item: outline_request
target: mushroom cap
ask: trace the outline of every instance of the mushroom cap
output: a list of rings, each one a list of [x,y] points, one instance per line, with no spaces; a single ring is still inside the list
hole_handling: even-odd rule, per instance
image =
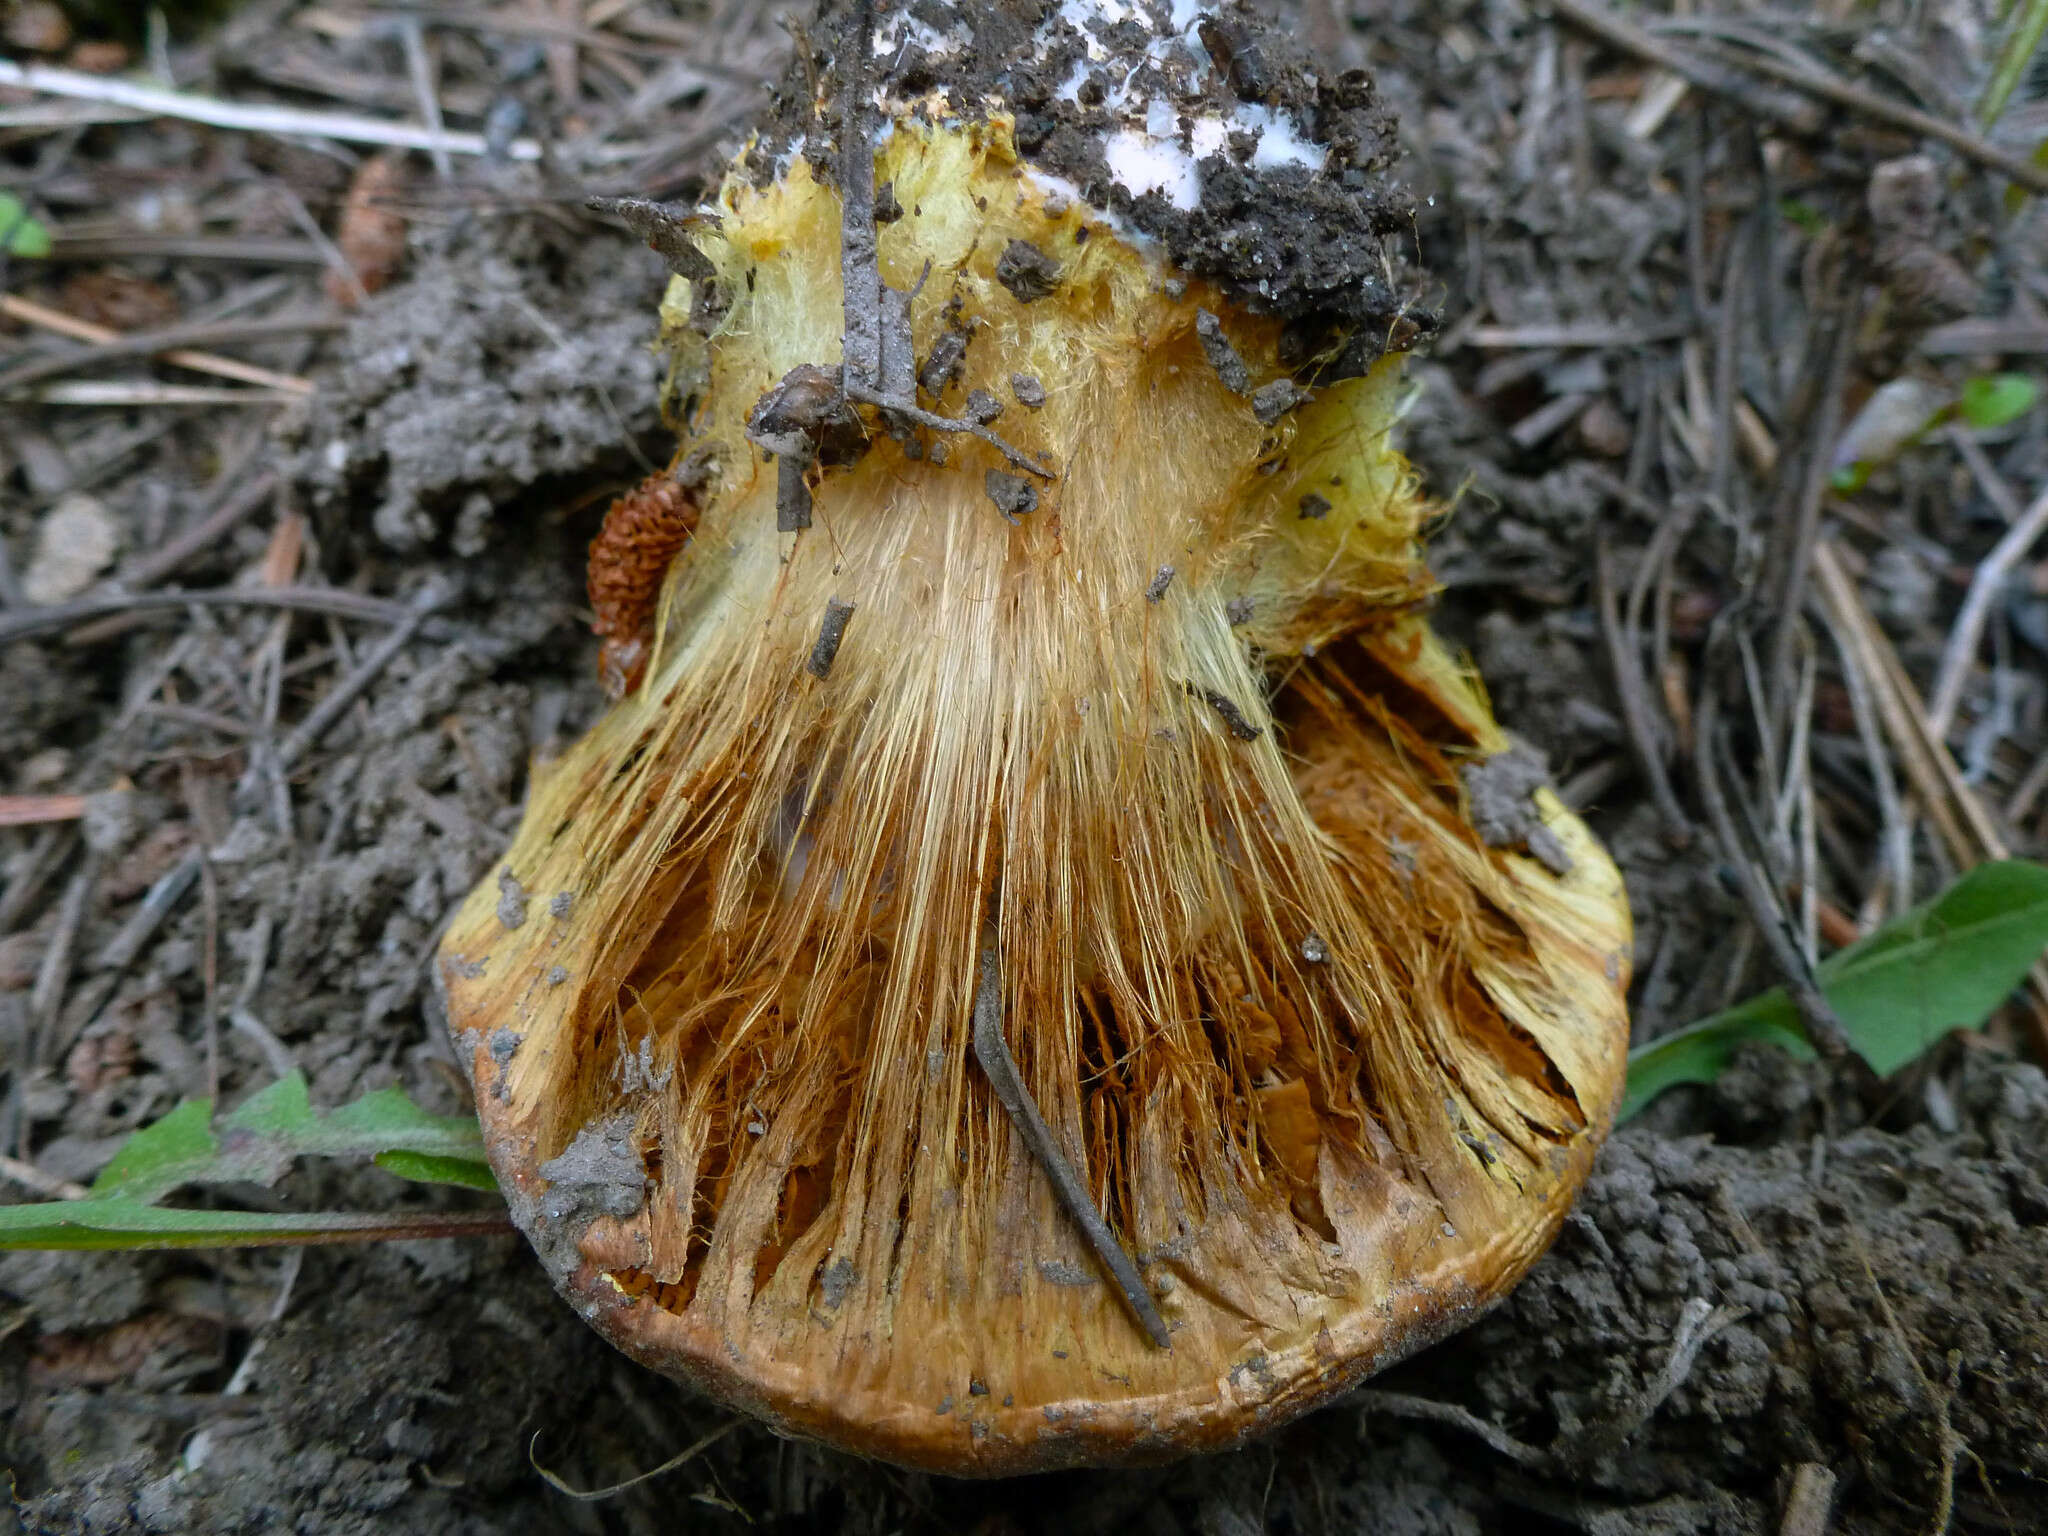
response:
[[[1630,916],[1617,871],[1579,822],[1523,775],[1474,675],[1429,632],[1420,530],[1429,509],[1390,439],[1404,397],[1398,355],[1343,377],[1282,361],[1290,331],[1033,169],[1000,110],[969,121],[909,109],[893,115],[877,167],[905,214],[879,231],[882,279],[903,294],[920,360],[949,329],[970,339],[932,406],[953,414],[976,388],[1005,404],[995,429],[1058,468],[1037,478],[979,437],[880,428],[854,462],[815,475],[813,526],[776,532],[777,468],[746,438],[749,412],[797,367],[834,361],[841,326],[839,196],[798,156],[767,181],[734,175],[697,242],[717,276],[679,284],[665,309],[688,407],[680,452],[701,476],[694,539],[669,569],[644,680],[559,761],[539,767],[513,848],[452,920],[437,971],[511,1211],[574,1306],[623,1351],[795,1434],[954,1476],[1152,1460],[1243,1442],[1466,1323],[1516,1281],[1552,1239],[1612,1119],[1623,1081]],[[1031,1094],[1168,1323],[1166,1349],[1140,1329],[977,1066],[971,1042],[980,956],[994,949],[1004,1036]],[[999,507],[992,475],[1030,480],[1037,508]],[[829,604],[842,637],[825,668],[812,664]],[[1277,412],[1270,384],[1307,379]]]

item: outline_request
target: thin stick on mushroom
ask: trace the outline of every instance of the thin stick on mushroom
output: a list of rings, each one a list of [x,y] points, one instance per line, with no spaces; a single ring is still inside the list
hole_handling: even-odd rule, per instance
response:
[[[1081,1179],[1060,1148],[1040,1110],[1024,1084],[1003,1034],[1003,1007],[998,955],[993,941],[982,948],[974,1009],[973,1050],[997,1097],[1052,1184],[1059,1199],[1113,1279],[1130,1310],[1156,1346],[1163,1349],[1172,1347],[1168,1329],[1140,1272],[1110,1230]]]
[[[944,416],[918,407],[906,397],[884,394],[849,382],[844,388],[848,399],[880,408],[902,416],[913,423],[935,431],[969,433],[990,444],[1015,466],[1048,481],[1057,477],[1055,472],[1015,447],[980,423]]]
[[[858,0],[854,11],[853,46],[841,54],[842,103],[839,178],[842,204],[841,255],[844,318],[843,351],[845,384],[850,388],[874,388],[881,382],[882,358],[883,287],[879,271],[873,156],[865,125],[869,115],[866,86],[874,23],[873,0]]]

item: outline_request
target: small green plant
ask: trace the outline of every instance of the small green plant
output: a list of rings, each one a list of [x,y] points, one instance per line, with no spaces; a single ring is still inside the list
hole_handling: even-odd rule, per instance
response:
[[[1979,1028],[2040,958],[2048,942],[2048,867],[2019,860],[1979,865],[1929,903],[1914,909],[1819,964],[1817,978],[1859,1055],[1882,1076],[1911,1062],[1951,1030]],[[1814,1056],[1785,990],[1775,988],[1732,1008],[1637,1048],[1631,1055],[1622,1118],[1630,1117],[1669,1086],[1714,1081],[1744,1042],[1776,1044],[1801,1059]]]
[[[1811,204],[1799,199],[1787,197],[1780,199],[1778,206],[1781,216],[1809,235],[1821,235],[1830,227],[1825,214]]]
[[[396,1089],[379,1090],[324,1115],[312,1107],[304,1075],[295,1072],[261,1091],[215,1125],[210,1100],[188,1100],[130,1138],[102,1170],[85,1199],[0,1207],[0,1249],[120,1249],[245,1246],[425,1235],[502,1226],[500,1211],[477,1214],[320,1212],[290,1213],[165,1208],[158,1203],[183,1186],[271,1185],[301,1156],[365,1158],[402,1178],[486,1190],[497,1188],[484,1157],[480,1129],[472,1116],[438,1116],[421,1109]]]
[[[1957,411],[1966,424],[1977,430],[1989,430],[2005,426],[2030,411],[2039,397],[2040,389],[2036,381],[2025,375],[2010,372],[1975,376],[1967,381],[1957,404]]]
[[[1929,434],[1957,420],[1974,431],[1989,431],[2008,425],[2033,409],[2040,397],[2040,384],[2028,375],[2009,372],[1977,375],[1966,380],[1959,394],[1952,395],[1924,381],[1908,377],[1892,380],[1874,393],[1837,443],[1830,488],[1843,495],[1859,492],[1876,469],[1923,443]]]
[[[21,200],[13,194],[0,189],[0,254],[37,259],[48,257],[53,249],[48,228],[30,215]]]

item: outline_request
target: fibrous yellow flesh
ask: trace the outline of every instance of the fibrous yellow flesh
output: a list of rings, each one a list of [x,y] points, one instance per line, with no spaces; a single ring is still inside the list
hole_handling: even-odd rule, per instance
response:
[[[879,155],[906,217],[881,231],[883,280],[909,290],[920,357],[956,294],[973,335],[948,411],[976,386],[1008,404],[994,430],[1059,468],[1015,527],[989,501],[984,473],[1018,471],[977,439],[950,437],[943,467],[882,436],[854,466],[825,472],[808,531],[775,533],[775,469],[743,436],[747,409],[793,366],[838,361],[839,199],[799,162],[766,191],[733,184],[706,249],[732,306],[708,344],[709,384],[683,447],[717,451],[696,539],[672,571],[647,681],[538,782],[507,868],[537,898],[570,892],[569,916],[502,928],[490,884],[460,914],[445,948],[454,1025],[517,1030],[524,1043],[479,1096],[506,1157],[537,1167],[606,1115],[629,1111],[655,1181],[641,1213],[592,1227],[583,1250],[618,1294],[614,1336],[788,1423],[901,1458],[973,1471],[1217,1441],[1304,1406],[1517,1275],[1554,1231],[1618,1090],[1627,916],[1613,869],[1576,823],[1545,799],[1570,875],[1482,846],[1460,815],[1457,763],[1505,745],[1478,691],[1415,615],[1429,588],[1415,539],[1423,507],[1387,433],[1399,411],[1398,363],[1331,387],[1269,428],[1217,378],[1194,332],[1198,308],[1218,312],[1257,382],[1276,377],[1277,328],[1186,282],[1019,168],[1002,125],[933,128],[901,119]],[[968,1045],[978,955],[992,938],[1001,956],[1007,1038],[1032,1093],[1155,1290],[1175,1342],[1157,1351],[1134,1325],[982,1080]],[[1010,239],[1027,239],[1062,265],[1057,292],[1024,304],[993,275]],[[828,677],[805,670],[829,598],[857,606]],[[1042,410],[1015,403],[1013,373],[1044,385]]]

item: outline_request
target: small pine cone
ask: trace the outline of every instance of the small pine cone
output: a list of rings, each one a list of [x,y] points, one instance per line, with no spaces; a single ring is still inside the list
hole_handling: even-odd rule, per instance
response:
[[[651,645],[657,601],[666,570],[697,524],[698,507],[690,493],[667,473],[657,473],[613,502],[590,549],[586,592],[594,612],[593,631],[606,639],[600,659],[600,676],[608,696],[617,699],[638,685]]]

